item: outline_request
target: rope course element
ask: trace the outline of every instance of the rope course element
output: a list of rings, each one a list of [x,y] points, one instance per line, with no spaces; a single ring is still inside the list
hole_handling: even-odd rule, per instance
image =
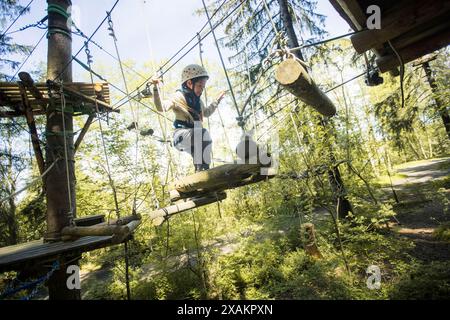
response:
[[[21,283],[18,287],[14,288],[9,288],[0,294],[0,300],[13,295],[21,291],[33,288],[32,292],[28,295],[22,298],[21,300],[29,300],[37,294],[37,292],[41,285],[48,281],[55,271],[59,269],[60,267],[59,261],[55,261],[52,265],[51,270],[46,274],[37,279],[27,282]]]
[[[36,27],[40,29],[47,29],[47,26],[44,24],[45,22],[48,18],[48,16],[45,16],[45,17],[35,23],[27,25],[18,29],[17,30],[6,33],[5,35],[9,35],[24,31],[30,28]]]
[[[31,56],[39,45],[45,36],[46,36],[47,32],[44,32],[40,39],[38,41],[33,47],[33,48],[27,56],[22,62],[20,65],[20,66],[13,76],[9,79],[9,82],[11,82],[17,75],[21,70]]]
[[[35,0],[31,0],[24,9],[22,9],[18,16],[14,19],[14,20],[5,30],[1,35],[0,38],[1,41],[5,35],[6,35],[9,30],[17,21],[25,12],[30,6],[33,2]]]
[[[157,72],[148,77],[142,84],[138,86],[138,89],[134,90],[132,94],[144,85],[153,78],[159,74],[159,76],[163,76],[189,53],[198,46],[198,40],[194,45],[189,48],[187,52],[186,52],[162,72]],[[213,29],[209,30],[206,34],[201,37],[201,40],[205,39],[212,31],[220,25],[238,9],[242,4],[246,2],[246,0],[243,0],[234,8],[214,26]],[[159,70],[161,70],[183,50],[186,47],[194,40],[198,37],[195,35],[188,43],[184,45],[182,49],[174,55],[165,63],[163,65]],[[120,103],[119,107],[127,102],[121,102],[128,97],[124,97],[113,105],[113,108]],[[214,16],[227,0],[224,0],[221,6],[211,15],[211,20],[213,16]],[[206,27],[207,23],[200,31],[200,32]]]
[[[61,107],[61,112],[63,132],[64,148],[64,156],[66,171],[67,191],[69,206],[69,210],[68,214],[70,223],[70,226],[74,224],[73,220],[74,216],[73,208],[72,204],[71,185],[69,169],[68,148],[67,139],[68,138],[67,134],[65,121],[66,111],[66,103],[63,85],[62,80],[60,85]]]
[[[400,64],[400,80],[401,100],[401,108],[404,108],[405,104],[404,84],[405,69],[405,65],[403,59],[399,53],[395,48],[390,40],[389,39],[388,43],[390,47],[395,54]]]
[[[207,19],[211,29],[212,33],[218,52],[219,56],[223,69],[224,73],[226,77],[229,88],[236,111],[239,118],[242,119],[241,115],[241,111],[239,109],[234,92],[225,64],[223,58],[217,38],[213,27],[209,13],[204,0],[202,0],[203,5]],[[245,123],[244,124],[241,120],[238,124],[245,132],[244,127]]]
[[[72,32],[72,33],[81,37],[93,44],[109,56],[118,62],[119,62],[118,58],[105,49],[99,44],[95,41],[91,39],[89,41],[89,37],[84,33],[76,26],[74,22],[72,22],[72,26],[75,28],[76,32]],[[142,78],[142,79],[146,79],[146,77],[134,69],[123,62],[121,62],[122,65],[130,71]],[[78,60],[75,57],[74,60]],[[98,76],[97,73],[96,76]]]
[[[117,193],[113,179],[112,179],[110,167],[106,146],[103,129],[101,120],[99,121],[100,135],[103,148],[106,165],[106,172],[108,176],[109,183],[112,190],[116,213],[117,217],[120,218],[120,211],[117,197]],[[87,62],[90,70],[92,62],[92,56],[90,55],[90,51],[88,47],[88,42],[85,42],[85,50],[87,57]],[[96,114],[99,114],[99,109],[98,105],[97,100],[95,100]],[[91,84],[94,85],[93,76],[92,72],[90,72],[90,76]]]
[[[75,57],[77,57],[81,51],[85,48],[87,44],[94,36],[107,19],[108,18],[108,14],[100,23],[88,39],[84,44],[77,52],[62,69],[60,73],[52,80],[55,81],[66,71],[66,70],[71,64]],[[110,8],[109,14],[113,11],[117,4],[118,4],[119,0],[116,0],[114,4],[111,9]]]
[[[58,161],[62,159],[63,158],[57,158],[41,175],[35,178],[27,185],[14,193],[13,194],[8,196],[1,199],[0,198],[0,203],[1,203],[10,199],[11,198],[12,198],[19,194],[28,189],[32,186],[37,182],[42,179],[48,174]]]

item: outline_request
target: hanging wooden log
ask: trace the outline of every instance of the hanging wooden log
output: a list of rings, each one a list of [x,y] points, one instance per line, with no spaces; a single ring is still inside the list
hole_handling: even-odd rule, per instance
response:
[[[185,201],[163,208],[154,211],[149,213],[148,215],[152,221],[153,225],[157,226],[163,223],[165,219],[173,215],[192,209],[210,204],[216,202],[224,200],[226,197],[226,193],[211,193],[202,197],[187,199]]]
[[[207,192],[214,190],[224,190],[233,187],[246,179],[260,174],[263,167],[262,164],[228,164],[220,166],[205,171],[201,171],[176,181],[169,185],[169,190],[175,190],[181,193],[187,193],[199,191]]]
[[[306,104],[310,106],[323,115],[330,117],[336,115],[336,108],[332,102],[327,96],[327,95],[320,90],[314,82],[311,77],[299,61],[295,59],[287,59],[279,64],[276,70],[275,75],[276,80],[291,93],[297,97]]]
[[[132,218],[121,220],[109,224],[105,222],[104,223],[88,226],[71,226],[63,228],[62,233],[63,237],[61,238],[65,241],[72,240],[76,238],[88,236],[112,236],[123,237],[133,232],[141,222],[141,220],[137,218],[132,217]]]
[[[403,5],[398,7],[390,12],[383,13],[381,17],[381,29],[366,30],[356,34],[351,37],[352,44],[358,53],[362,53],[370,49],[381,45],[389,40],[391,40],[414,28],[427,22],[441,15],[448,14],[450,7],[450,2],[446,0],[436,0],[432,1],[408,1],[403,3]]]

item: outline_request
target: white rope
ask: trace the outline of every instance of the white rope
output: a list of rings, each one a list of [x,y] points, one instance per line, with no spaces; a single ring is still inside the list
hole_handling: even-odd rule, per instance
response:
[[[11,195],[8,196],[1,199],[0,198],[0,203],[1,203],[10,199],[21,193],[29,188],[46,175],[47,175],[54,166],[55,165],[57,161],[61,160],[61,158],[57,158],[42,174],[31,181],[28,185],[17,191]]]

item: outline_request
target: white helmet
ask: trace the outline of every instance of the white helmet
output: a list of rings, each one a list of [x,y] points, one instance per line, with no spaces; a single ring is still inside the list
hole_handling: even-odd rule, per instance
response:
[[[201,66],[196,64],[192,64],[185,67],[182,72],[181,81],[182,84],[189,80],[200,77],[205,77],[209,78],[209,76],[206,70]]]

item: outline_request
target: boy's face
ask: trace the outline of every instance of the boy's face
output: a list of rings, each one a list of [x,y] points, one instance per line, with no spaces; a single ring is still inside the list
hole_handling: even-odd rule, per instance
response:
[[[201,96],[206,85],[207,79],[205,78],[206,79],[201,79],[195,82],[195,84],[193,84],[192,80],[188,80],[187,82],[187,86],[192,90],[193,90],[195,94],[199,97]]]

